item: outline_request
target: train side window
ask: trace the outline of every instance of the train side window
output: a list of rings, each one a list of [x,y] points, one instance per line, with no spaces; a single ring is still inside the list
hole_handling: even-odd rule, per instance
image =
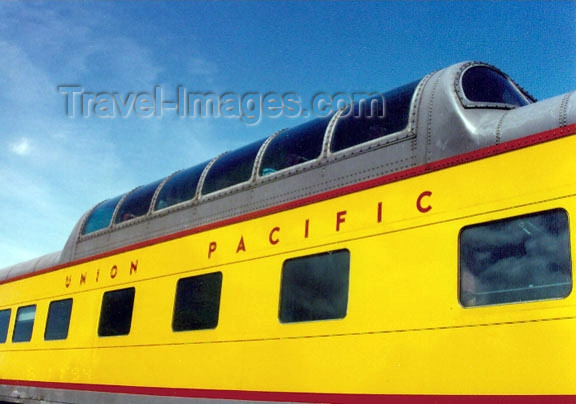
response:
[[[180,279],[177,284],[172,327],[174,331],[187,331],[192,330],[215,329],[218,323],[222,282],[222,272],[216,272],[207,274]]]
[[[8,331],[11,315],[11,309],[0,310],[0,343],[5,343],[7,340]]]
[[[336,123],[332,140],[331,151],[335,152],[401,131],[408,126],[411,101],[416,88],[420,81],[416,81],[402,87],[373,97],[348,107]]]
[[[73,300],[71,299],[67,299],[56,301],[52,301],[49,306],[44,339],[47,340],[62,340],[67,338],[69,329]]]
[[[127,335],[130,333],[135,295],[135,287],[105,292],[103,296],[98,331],[98,335],[102,337],[107,336],[112,336]]]
[[[122,203],[116,216],[116,223],[124,222],[144,215],[148,212],[154,193],[161,181],[160,180],[147,185],[139,187],[130,192]]]
[[[279,313],[279,318],[282,323],[286,323],[321,320],[338,319],[345,318],[347,311],[349,284],[350,252],[346,250],[338,250],[330,252],[291,259],[284,262],[282,272]]]
[[[322,150],[324,135],[332,115],[331,116],[314,120],[284,131],[276,136],[267,147],[262,160],[259,174],[262,176],[271,174],[277,171],[310,161],[319,157]]]
[[[231,152],[226,153],[217,159],[209,170],[203,183],[202,194],[204,195],[244,182],[248,181],[251,177],[255,159],[261,146],[266,139],[263,139]]]
[[[24,306],[19,308],[17,312],[12,341],[15,342],[27,342],[31,340],[35,318],[36,310],[36,305],[30,305],[28,306]]]
[[[565,210],[556,209],[548,211],[469,226],[462,229],[459,242],[459,298],[462,306],[467,307],[563,298],[568,296],[572,289],[572,279],[568,216]]]
[[[82,230],[82,234],[84,235],[109,227],[111,223],[113,215],[117,205],[121,199],[123,195],[121,195],[116,197],[102,202],[97,206],[93,210],[90,214],[86,221]]]
[[[196,193],[197,186],[203,171],[208,162],[204,162],[204,163],[178,172],[172,175],[163,186],[158,195],[154,209],[159,210],[193,199]]]

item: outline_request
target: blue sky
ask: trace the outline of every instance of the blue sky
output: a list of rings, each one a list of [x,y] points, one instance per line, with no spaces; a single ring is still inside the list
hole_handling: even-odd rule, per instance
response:
[[[481,60],[498,66],[540,100],[576,89],[576,2],[438,1],[331,2],[323,1],[162,2],[158,1],[44,2],[0,2],[0,198],[0,268],[61,249],[75,223],[85,211],[98,202],[266,136],[279,129],[300,124],[305,117],[264,117],[255,125],[238,118],[181,116],[167,109],[159,116],[142,117],[133,111],[127,116],[67,116],[66,95],[58,90],[62,86],[75,86],[90,94],[117,94],[125,101],[130,94],[154,94],[156,86],[162,88],[164,99],[175,100],[180,86],[190,92],[279,94],[296,93],[306,106],[318,92],[328,94],[385,91],[421,77],[430,72],[463,60]]]

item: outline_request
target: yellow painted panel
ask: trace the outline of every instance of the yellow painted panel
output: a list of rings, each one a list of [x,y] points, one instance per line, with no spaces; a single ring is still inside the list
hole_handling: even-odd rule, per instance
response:
[[[36,302],[38,306],[32,342],[0,344],[0,371],[4,379],[209,389],[406,394],[576,394],[576,338],[576,298],[574,292],[567,299],[464,309],[458,302],[458,235],[463,226],[560,207],[576,215],[576,165],[572,157],[576,149],[576,135],[532,147],[247,221],[238,223],[1,285],[2,308],[13,308],[11,332],[17,307]],[[350,288],[347,314],[344,319],[281,325],[278,315],[281,269],[285,259],[345,248],[351,252]],[[172,316],[177,279],[217,271],[223,274],[222,298],[218,328],[212,330],[172,332]],[[133,286],[137,289],[131,331],[127,336],[101,338],[96,335],[103,292]],[[66,341],[42,341],[49,301],[69,297],[75,299],[69,335]],[[576,231],[572,225],[571,240],[576,240]]]

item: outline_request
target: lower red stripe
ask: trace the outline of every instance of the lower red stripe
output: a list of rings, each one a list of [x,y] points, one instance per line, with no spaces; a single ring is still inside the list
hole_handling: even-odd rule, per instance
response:
[[[27,387],[44,389],[67,390],[120,394],[144,395],[158,397],[198,398],[211,399],[280,402],[325,403],[344,404],[350,403],[375,404],[385,403],[404,404],[436,403],[441,404],[549,404],[576,404],[576,395],[457,395],[385,394],[348,394],[326,393],[280,392],[247,391],[237,390],[216,390],[131,386],[92,384],[60,383],[34,381],[0,380],[0,385]]]

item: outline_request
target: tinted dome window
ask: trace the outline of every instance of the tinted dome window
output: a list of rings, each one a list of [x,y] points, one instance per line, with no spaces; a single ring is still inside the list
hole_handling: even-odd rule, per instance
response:
[[[204,195],[235,185],[249,180],[251,176],[254,163],[258,152],[261,146],[266,139],[263,139],[258,141],[237,150],[225,154],[218,158],[208,172],[205,179],[202,191]]]
[[[168,179],[160,191],[156,202],[155,209],[156,210],[162,209],[183,202],[193,199],[195,195],[197,186],[203,171],[208,162],[204,163],[176,173]]]
[[[161,182],[160,180],[153,183],[137,188],[130,192],[120,207],[116,217],[116,223],[127,221],[144,215],[147,213],[152,199],[156,189]]]
[[[338,151],[401,131],[408,126],[411,101],[416,88],[420,81],[419,80],[396,89],[373,97],[347,108],[336,124],[331,146],[332,153]]]
[[[317,119],[298,126],[294,128],[284,131],[274,138],[268,146],[264,154],[260,169],[260,175],[265,175],[315,159],[320,155],[322,148],[324,134],[330,121],[331,117]]]
[[[520,92],[520,90],[506,77],[500,73],[492,69],[485,67],[472,67],[465,72],[462,78],[462,88],[467,99],[474,102],[497,104],[504,104],[512,106],[523,106],[529,104],[530,100]]]
[[[112,199],[107,200],[101,203],[92,211],[90,215],[87,219],[82,232],[83,235],[87,234],[109,227],[115,210],[118,203],[121,199],[123,194]]]

